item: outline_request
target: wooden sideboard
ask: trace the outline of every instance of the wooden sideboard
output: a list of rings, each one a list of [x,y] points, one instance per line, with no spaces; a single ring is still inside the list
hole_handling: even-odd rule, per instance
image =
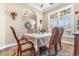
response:
[[[74,33],[74,56],[79,56],[79,33]]]

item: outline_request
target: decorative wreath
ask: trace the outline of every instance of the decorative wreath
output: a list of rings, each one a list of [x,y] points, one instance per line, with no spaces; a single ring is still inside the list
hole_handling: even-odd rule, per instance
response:
[[[32,26],[30,22],[26,22],[25,24],[25,28],[29,28],[28,29],[32,27]]]

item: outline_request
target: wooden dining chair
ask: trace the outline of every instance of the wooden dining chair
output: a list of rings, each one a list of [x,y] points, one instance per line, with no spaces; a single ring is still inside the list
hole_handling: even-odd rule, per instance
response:
[[[22,56],[22,53],[28,51],[29,50],[33,50],[34,51],[34,55],[36,55],[34,45],[32,42],[27,40],[28,39],[22,36],[23,37],[19,39],[16,34],[15,30],[11,25],[10,28],[11,29],[14,36],[16,40],[17,44],[17,56],[20,56],[18,55]]]
[[[42,51],[45,49],[43,48],[47,48],[49,55],[50,57],[50,52],[51,48],[54,48],[55,50],[55,55],[57,55],[58,51],[58,43],[61,50],[62,46],[61,48],[61,39],[64,32],[64,28],[54,27],[53,29],[51,38],[49,44],[45,45],[47,46],[42,47]]]
[[[52,33],[52,35],[50,41],[47,45],[42,47],[42,52],[44,48],[47,48],[49,56],[50,56],[50,52],[51,48],[55,48],[55,55],[57,51],[57,46],[59,35],[60,32],[59,27],[54,27]]]
[[[64,28],[60,27],[59,28],[59,35],[57,40],[58,40],[57,44],[55,44],[54,48],[55,50],[55,54],[56,56],[58,52],[62,49],[61,42],[62,37],[64,32]],[[59,45],[60,49],[59,51],[58,47]]]
[[[64,32],[64,28],[60,28],[60,32],[59,39],[58,38],[59,41],[58,43],[61,51],[62,48],[61,45],[61,40]]]
[[[55,50],[55,55],[57,55],[57,46],[58,40],[60,33],[59,27],[54,27],[53,29],[51,38],[49,44],[47,45],[48,49],[49,56],[50,56],[50,52],[51,48],[54,48]]]

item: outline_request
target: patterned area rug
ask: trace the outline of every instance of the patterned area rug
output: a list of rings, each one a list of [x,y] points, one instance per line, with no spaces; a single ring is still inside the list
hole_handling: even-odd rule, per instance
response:
[[[67,44],[62,44],[62,50],[58,52],[60,53],[57,54],[57,56],[73,56],[73,49],[74,51],[73,45]],[[8,48],[2,51],[0,51],[0,56],[16,56],[16,46],[13,47],[9,48]],[[28,51],[24,53],[23,52],[23,56],[33,56],[33,51]],[[44,55],[43,54],[43,56],[44,56]]]

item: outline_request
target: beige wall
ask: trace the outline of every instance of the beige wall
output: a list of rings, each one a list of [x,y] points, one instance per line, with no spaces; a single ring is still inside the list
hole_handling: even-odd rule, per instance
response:
[[[16,4],[18,3],[7,3],[4,5],[5,4],[0,4],[0,46],[1,48],[6,45],[8,45],[14,43],[15,43],[15,39],[10,28],[10,26],[11,26],[15,27],[17,34],[18,37],[21,37],[23,33],[26,33],[22,30],[26,30],[24,26],[24,23],[28,20],[23,20],[21,16],[21,15],[23,12],[25,10],[29,8],[31,8],[33,11],[34,9],[34,11],[36,14],[37,18],[37,22],[39,22],[40,19],[43,19],[43,13],[34,8],[30,6],[27,6],[29,5],[22,3],[24,4],[20,3]],[[15,20],[12,19],[10,13],[11,11],[15,11],[17,14],[17,18],[16,16]],[[39,23],[36,25],[39,26]],[[34,16],[33,20],[35,18]],[[5,26],[6,24],[6,28]],[[5,31],[6,31],[6,32],[5,33]]]
[[[1,47],[5,45],[5,16],[4,12],[5,6],[4,8],[5,4],[0,4],[0,50],[1,48]]]
[[[39,20],[42,16],[43,14],[39,11],[33,8],[32,7],[25,4],[6,4],[6,10],[5,8],[6,18],[6,44],[11,44],[15,42],[15,40],[10,29],[10,26],[14,26],[16,30],[18,37],[22,37],[20,36],[24,33],[23,30],[26,30],[24,26],[24,23],[28,20],[23,20],[21,17],[22,11],[28,8],[32,8],[35,12],[37,16],[37,21],[39,21]],[[17,16],[15,20],[12,19],[10,15],[11,9],[15,11],[17,14]],[[39,23],[38,24],[39,26]]]

